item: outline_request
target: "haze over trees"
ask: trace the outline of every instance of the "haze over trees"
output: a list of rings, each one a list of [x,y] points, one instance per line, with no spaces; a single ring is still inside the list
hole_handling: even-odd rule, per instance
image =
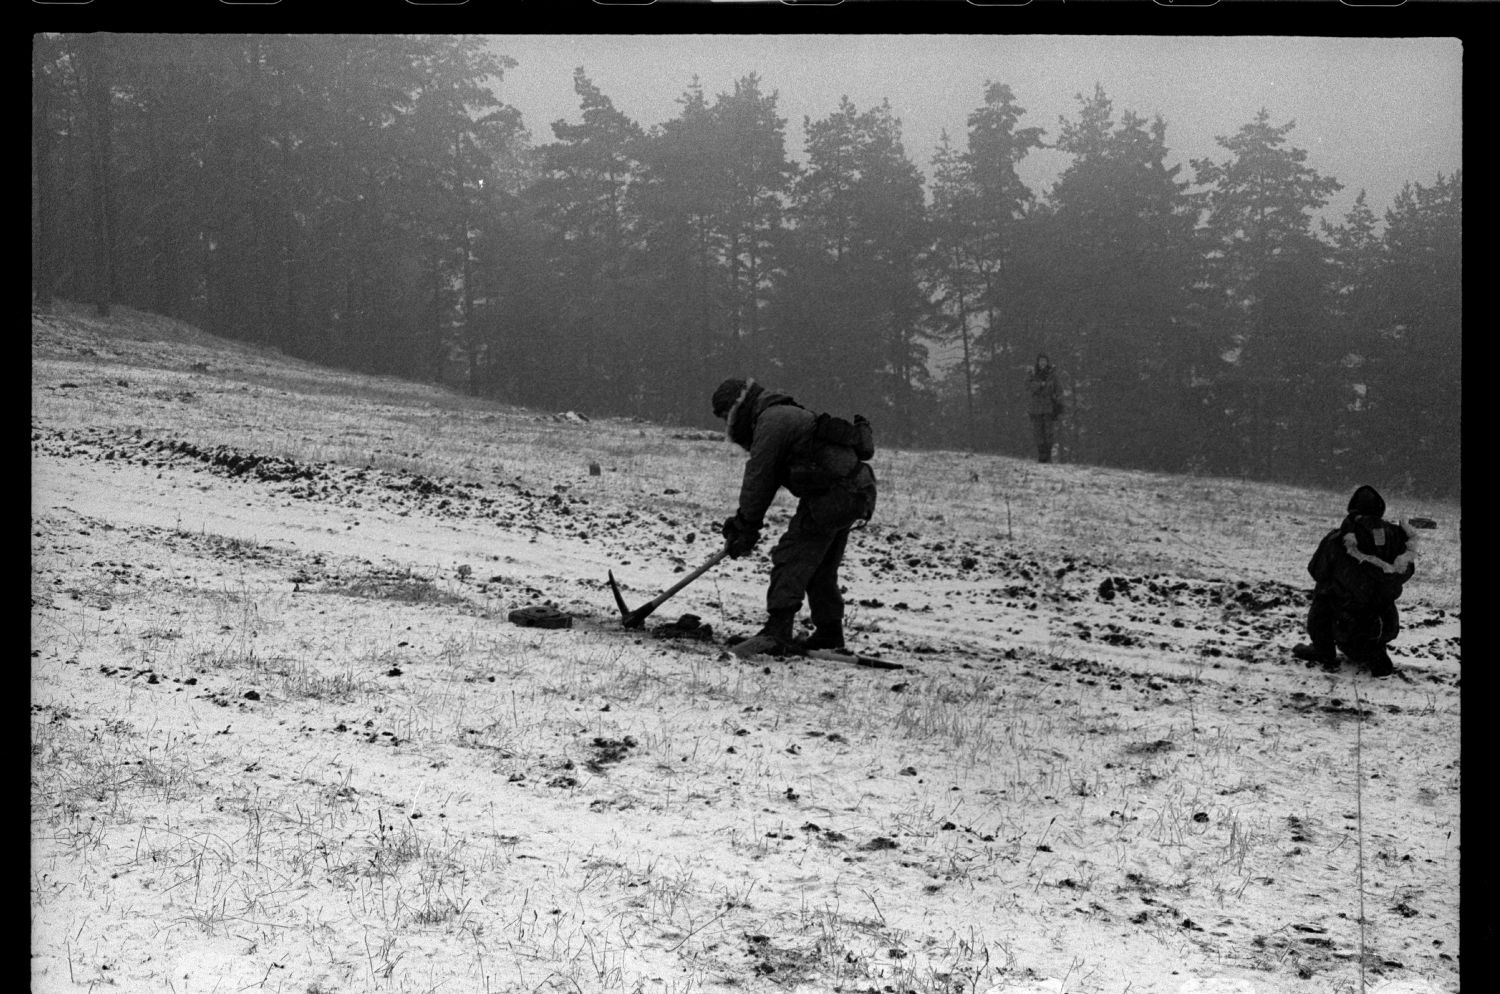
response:
[[[477,37],[277,35],[37,35],[33,55],[32,199],[33,297],[151,309],[220,334],[351,369],[447,382],[512,404],[706,423],[708,393],[723,376],[750,374],[828,409],[868,415],[889,444],[1025,454],[1030,444],[1020,381],[1042,350],[1063,373],[1069,409],[1061,434],[1071,461],[1343,486],[1366,480],[1413,491],[1457,496],[1460,486],[1462,174],[1412,179],[1388,207],[1358,201],[1337,224],[1318,219],[1340,180],[1317,173],[1295,141],[1295,125],[1264,109],[1250,122],[1226,121],[1216,148],[1191,150],[1190,170],[1170,164],[1169,122],[1117,108],[1098,86],[1053,127],[1030,123],[1009,87],[994,80],[975,95],[965,134],[948,136],[930,164],[911,162],[891,107],[841,104],[790,129],[767,82],[752,73],[713,96],[688,80],[675,118],[648,126],[628,119],[579,67],[574,75],[580,123],[555,122],[543,141],[491,89],[511,64]],[[1072,157],[1050,190],[1027,189],[1016,169],[1028,152],[1045,146]]]

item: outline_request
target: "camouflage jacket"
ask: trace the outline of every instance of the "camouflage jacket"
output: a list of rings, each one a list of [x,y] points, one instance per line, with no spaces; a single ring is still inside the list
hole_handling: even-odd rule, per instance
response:
[[[763,524],[765,515],[780,488],[790,484],[793,463],[807,456],[816,414],[797,405],[786,395],[767,391],[754,398],[751,416],[751,439],[740,491],[738,514],[745,522],[758,528]]]
[[[1026,383],[1028,391],[1028,415],[1037,415],[1056,416],[1058,407],[1061,402],[1061,388],[1054,372],[1044,376],[1038,376],[1033,372],[1028,375]]]

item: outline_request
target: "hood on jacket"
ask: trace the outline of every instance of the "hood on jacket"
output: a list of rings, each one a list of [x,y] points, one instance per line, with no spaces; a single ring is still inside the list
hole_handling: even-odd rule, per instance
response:
[[[753,443],[755,424],[762,412],[769,407],[784,405],[800,406],[790,395],[765,389],[753,379],[749,379],[725,415],[726,425],[726,439],[749,452]]]
[[[764,389],[752,378],[741,381],[729,380],[719,388],[728,396],[728,390],[736,383],[741,383],[740,389],[722,415],[726,424],[726,439],[748,450],[750,443],[755,401]],[[715,397],[715,410],[719,412],[721,397],[717,391]]]
[[[1380,494],[1372,486],[1365,484],[1356,489],[1349,502],[1347,510],[1349,514],[1379,518],[1383,516],[1386,508],[1386,504]]]

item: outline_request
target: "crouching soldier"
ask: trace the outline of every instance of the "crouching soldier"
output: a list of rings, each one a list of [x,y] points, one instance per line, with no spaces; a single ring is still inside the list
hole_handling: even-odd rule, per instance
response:
[[[766,601],[767,620],[756,636],[735,649],[742,655],[764,652],[779,655],[810,649],[844,649],[844,603],[838,575],[852,526],[870,519],[876,503],[876,482],[867,460],[874,454],[869,424],[857,415],[853,423],[806,410],[787,395],[767,390],[753,380],[727,379],[712,396],[713,415],[726,421],[726,438],[748,452],[736,513],[724,522],[722,529],[730,556],[737,559],[751,552],[759,540],[766,512],[780,488],[785,488],[799,500],[785,533],[771,550],[772,567]],[[801,642],[794,641],[793,622],[805,598],[815,631]]]
[[[1400,630],[1396,602],[1406,581],[1415,573],[1416,534],[1406,523],[1393,524],[1384,520],[1385,502],[1374,488],[1364,484],[1353,493],[1344,521],[1322,539],[1307,568],[1316,582],[1306,624],[1311,644],[1299,644],[1292,650],[1297,657],[1330,665],[1337,664],[1336,650],[1342,650],[1351,661],[1368,666],[1373,676],[1388,676],[1394,669],[1386,648]]]

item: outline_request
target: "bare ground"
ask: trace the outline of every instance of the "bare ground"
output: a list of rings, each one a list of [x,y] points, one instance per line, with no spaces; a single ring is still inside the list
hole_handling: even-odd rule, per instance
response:
[[[881,515],[853,540],[846,572],[853,642],[908,667],[889,673],[824,662],[734,659],[723,641],[758,624],[765,556],[722,564],[661,609],[652,625],[691,610],[711,626],[707,640],[621,630],[604,577],[612,569],[635,605],[707,557],[736,490],[739,461],[711,431],[509,409],[418,386],[325,371],[129,311],[110,323],[61,311],[32,315],[31,990],[564,991],[1426,992],[1459,990],[1460,509],[1386,492],[1394,512],[1435,517],[1406,597],[1393,677],[1307,666],[1290,656],[1306,605],[1305,560],[1348,496],[1288,487],[941,453],[881,452]],[[546,601],[574,615],[574,628],[547,632],[508,624],[511,608]]]

